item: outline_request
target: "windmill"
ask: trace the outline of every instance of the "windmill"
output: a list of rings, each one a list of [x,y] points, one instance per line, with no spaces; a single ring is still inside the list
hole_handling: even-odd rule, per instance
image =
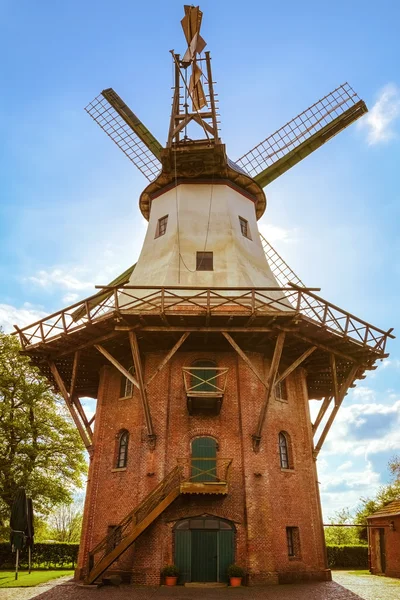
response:
[[[347,83],[334,90],[235,161],[229,160],[220,134],[210,55],[201,36],[202,13],[198,7],[186,6],[182,24],[187,46],[182,58],[172,50],[174,81],[171,116],[166,145],[161,144],[111,87],[105,90],[85,109],[149,181],[138,201],[142,213],[149,222],[138,262],[92,296],[21,329],[16,327],[24,351],[63,397],[91,458],[77,577],[90,584],[123,567],[134,583],[153,585],[159,581],[161,567],[167,561],[177,564],[184,582],[225,582],[227,566],[236,560],[249,566],[249,584],[329,579],[317,482],[316,460],[349,388],[386,355],[386,342],[394,334],[375,327],[313,293],[319,289],[306,287],[258,230],[257,221],[266,209],[265,187],[366,112],[367,108]],[[88,418],[79,398],[96,398],[96,414]],[[316,419],[311,423],[308,400],[322,401]],[[115,563],[129,549],[125,562]],[[274,540],[265,552],[265,540]]]
[[[200,34],[203,12],[197,7],[184,5],[185,14],[181,22],[187,45],[183,58],[171,50],[174,69],[174,81],[171,117],[166,147],[159,142],[112,88],[106,89],[85,108],[88,113],[150,182],[140,197],[140,207],[145,219],[149,217],[152,196],[159,190],[175,180],[180,182],[192,178],[208,180],[213,177],[228,176],[257,197],[256,211],[258,220],[266,209],[266,200],[263,188],[301,161],[367,112],[366,104],[357,95],[347,82],[342,84],[234,161],[229,159],[219,134],[217,104],[212,75],[210,52],[204,52],[206,43]],[[280,281],[280,273],[288,267],[268,241],[262,239],[275,277]],[[196,123],[203,130],[203,137],[193,140],[188,135],[188,125]],[[293,272],[289,281],[299,284],[300,280]],[[188,71],[192,72],[188,83]]]

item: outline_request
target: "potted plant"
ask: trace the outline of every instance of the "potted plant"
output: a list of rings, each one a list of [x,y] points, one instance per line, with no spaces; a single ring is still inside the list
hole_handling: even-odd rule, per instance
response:
[[[241,586],[242,580],[242,579],[245,575],[245,572],[243,568],[238,565],[234,564],[233,564],[228,567],[227,572],[228,576],[230,580],[230,584],[232,587],[236,587]]]
[[[179,575],[179,569],[173,564],[169,564],[164,567],[162,571],[162,575],[164,576],[165,580],[165,584],[168,586],[174,586],[177,584],[177,580]]]

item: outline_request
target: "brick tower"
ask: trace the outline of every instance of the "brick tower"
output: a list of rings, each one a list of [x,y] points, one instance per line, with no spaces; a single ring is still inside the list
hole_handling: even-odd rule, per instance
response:
[[[385,344],[390,332],[381,331],[315,295],[315,289],[306,288],[258,232],[257,222],[266,208],[264,187],[367,111],[365,105],[345,83],[238,160],[229,161],[219,133],[210,57],[200,33],[202,14],[198,7],[186,7],[182,24],[188,47],[183,59],[172,51],[176,77],[167,147],[163,147],[112,89],[106,89],[86,110],[150,181],[138,202],[149,226],[138,263],[95,295],[18,331],[23,349],[62,394],[89,453],[90,465],[77,577],[91,584],[107,573],[118,572],[134,583],[159,584],[161,568],[168,563],[178,564],[181,582],[202,581],[226,582],[228,565],[235,562],[246,568],[249,584],[329,579],[316,470],[316,458],[349,387],[385,355]],[[98,399],[95,417],[88,419],[80,401],[84,396]],[[311,423],[308,400],[322,401],[316,421]]]

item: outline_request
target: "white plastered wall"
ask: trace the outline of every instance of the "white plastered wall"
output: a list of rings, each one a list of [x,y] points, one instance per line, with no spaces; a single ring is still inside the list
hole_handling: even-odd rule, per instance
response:
[[[182,184],[153,200],[148,228],[141,253],[135,269],[131,275],[130,285],[181,286],[224,286],[231,287],[240,286],[257,287],[278,286],[267,262],[258,232],[254,203],[243,195],[226,185],[196,184]],[[214,271],[196,271],[196,251],[213,251]],[[168,222],[165,234],[155,239],[158,220],[168,214]],[[239,215],[248,221],[252,240],[248,239],[241,234]]]
[[[162,287],[179,286],[185,289],[189,286],[207,287],[256,287],[279,287],[268,265],[258,232],[254,203],[243,195],[224,184],[182,184],[158,196],[152,203],[148,228],[141,253],[128,285]],[[196,271],[196,254],[199,251],[213,252],[213,271]],[[156,238],[158,220],[168,214],[168,222],[165,234]],[[241,231],[239,216],[248,221],[251,239],[244,237]],[[268,294],[282,300],[282,292]],[[134,291],[133,294],[141,297],[146,294]],[[124,298],[120,296],[120,305],[126,304]]]

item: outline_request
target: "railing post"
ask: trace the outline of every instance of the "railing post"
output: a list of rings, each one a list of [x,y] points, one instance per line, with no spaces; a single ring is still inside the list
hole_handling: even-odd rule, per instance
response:
[[[87,318],[89,323],[91,323],[92,319],[91,321],[90,308],[90,306],[88,301],[86,299],[85,303],[85,307]]]
[[[165,310],[165,289],[163,286],[161,289],[161,313],[164,314]]]
[[[301,304],[301,292],[302,291],[298,290],[298,295],[296,307],[296,312],[300,312]]]
[[[40,329],[42,340],[42,342],[45,342],[45,335],[44,330],[43,323],[41,320],[40,325]]]
[[[117,288],[114,288],[114,308],[115,310],[119,310],[119,301]]]
[[[65,313],[66,312],[62,311],[61,316],[63,325],[64,333],[67,333],[67,329],[65,317]]]

